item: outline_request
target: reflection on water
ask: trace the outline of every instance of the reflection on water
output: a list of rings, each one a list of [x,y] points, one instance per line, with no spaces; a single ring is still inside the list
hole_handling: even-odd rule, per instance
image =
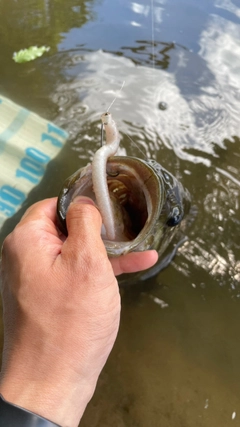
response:
[[[26,207],[38,199],[57,194],[65,178],[91,159],[100,141],[99,117],[110,105],[116,95],[116,100],[111,110],[122,134],[121,151],[130,155],[155,158],[181,180],[191,193],[197,215],[188,229],[188,239],[180,249],[171,266],[152,280],[122,290],[122,322],[115,348],[100,379],[96,393],[82,421],[81,426],[165,426],[216,426],[225,427],[238,422],[240,397],[240,346],[238,330],[239,316],[240,246],[239,242],[240,222],[239,202],[240,184],[239,176],[240,142],[239,120],[240,114],[240,8],[237,1],[221,0],[196,2],[192,0],[180,3],[175,0],[153,0],[153,10],[150,2],[144,0],[136,2],[104,0],[100,2],[71,1],[67,3],[32,1],[29,8],[21,0],[0,3],[1,16],[5,16],[0,25],[0,91],[10,98],[52,120],[70,132],[70,141],[56,160],[50,164],[43,182],[33,191],[19,215],[7,222],[1,232],[1,240],[12,228]],[[52,46],[49,55],[33,63],[20,66],[11,61],[12,51],[38,42]],[[17,11],[21,7],[21,17],[27,17],[20,20]]]
[[[82,113],[86,113],[87,119],[99,119],[99,111],[103,111],[108,108],[116,93],[118,99],[113,106],[114,114],[122,132],[133,137],[137,144],[143,144],[147,156],[156,155],[163,144],[168,148],[173,150],[179,158],[196,163],[202,162],[207,166],[211,165],[211,155],[215,157],[216,144],[224,149],[224,139],[238,134],[238,120],[237,113],[239,109],[238,95],[233,87],[232,94],[228,92],[228,102],[222,101],[221,88],[217,75],[207,72],[205,61],[199,61],[198,66],[199,75],[196,79],[194,92],[189,94],[188,82],[182,82],[181,77],[184,72],[184,68],[188,69],[188,62],[195,59],[191,55],[179,46],[169,45],[167,55],[175,61],[175,66],[171,73],[158,68],[153,69],[146,66],[135,66],[132,60],[99,51],[82,56],[72,55],[72,66],[67,65],[66,74],[74,77],[71,81],[57,87],[60,100],[63,92],[66,96],[63,114],[58,120],[72,132],[71,125],[68,118],[74,116],[76,121],[83,120]],[[74,114],[77,102],[81,103],[80,117]],[[159,55],[159,64],[166,47],[154,53]],[[121,86],[122,82],[126,82],[121,92],[117,93]],[[205,80],[201,82],[201,74],[205,74]],[[148,48],[143,43],[142,52]],[[84,68],[80,62],[84,60]],[[75,99],[77,93],[78,99]]]
[[[219,8],[221,8],[225,10],[233,13],[238,17],[240,18],[240,7],[236,4],[230,0],[219,0],[215,1],[215,6]]]

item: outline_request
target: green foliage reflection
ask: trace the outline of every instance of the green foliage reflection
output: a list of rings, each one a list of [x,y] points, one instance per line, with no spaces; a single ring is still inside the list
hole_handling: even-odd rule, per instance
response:
[[[46,45],[51,46],[51,50],[55,50],[58,44],[63,37],[63,33],[67,33],[73,27],[80,27],[93,18],[93,12],[92,12],[94,0],[32,0],[28,1],[24,0],[8,0],[6,1],[0,1],[0,14],[1,18],[0,27],[0,32],[1,44],[10,47],[15,51],[30,45]]]

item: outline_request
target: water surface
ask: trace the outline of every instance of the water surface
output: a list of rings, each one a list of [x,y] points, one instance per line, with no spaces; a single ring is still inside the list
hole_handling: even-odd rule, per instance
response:
[[[18,214],[6,222],[0,233],[1,241],[11,231],[23,212],[31,203],[46,197],[57,195],[65,178],[92,159],[93,154],[99,146],[100,134],[99,117],[109,106],[116,95],[117,99],[111,109],[122,136],[121,148],[123,154],[154,158],[178,177],[190,191],[197,215],[188,230],[188,240],[180,249],[172,264],[153,279],[140,285],[125,287],[122,291],[122,315],[120,331],[115,347],[100,378],[96,392],[81,422],[82,426],[172,427],[213,426],[225,427],[238,424],[240,415],[240,341],[239,337],[240,307],[240,247],[239,176],[240,144],[240,1],[221,0],[197,1],[160,0],[132,2],[126,0],[78,1],[47,1],[33,0],[29,2],[9,0],[0,2],[0,92],[14,101],[63,127],[70,133],[69,141],[55,161],[51,162],[40,185],[34,189]],[[11,58],[14,51],[33,44],[52,46],[50,52],[36,61],[22,65],[14,63]],[[124,80],[124,88],[118,92]]]

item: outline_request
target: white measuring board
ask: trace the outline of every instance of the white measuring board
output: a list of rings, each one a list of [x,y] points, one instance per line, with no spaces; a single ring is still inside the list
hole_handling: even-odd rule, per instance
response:
[[[0,229],[5,220],[15,214],[19,209],[31,190],[40,182],[44,175],[47,164],[60,152],[68,137],[68,133],[54,124],[40,117],[36,114],[26,109],[19,106],[0,94]]]

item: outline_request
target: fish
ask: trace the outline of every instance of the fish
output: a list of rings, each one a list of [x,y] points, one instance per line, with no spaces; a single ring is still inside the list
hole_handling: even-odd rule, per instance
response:
[[[120,142],[120,136],[115,122],[110,112],[105,112],[101,117],[103,127],[106,133],[106,143],[99,148],[94,155],[92,162],[81,168],[66,179],[59,194],[57,204],[57,214],[59,229],[67,236],[66,216],[69,205],[74,198],[80,195],[90,197],[96,204],[101,214],[103,223],[101,234],[108,256],[115,257],[135,251],[143,251],[154,248],[158,253],[160,260],[157,267],[150,268],[147,274],[140,276],[147,278],[161,269],[166,263],[166,257],[161,262],[161,257],[178,231],[181,224],[190,211],[191,197],[189,192],[178,179],[154,159],[142,159],[137,157],[123,156],[116,155]],[[169,256],[169,263],[174,255],[174,250]]]

